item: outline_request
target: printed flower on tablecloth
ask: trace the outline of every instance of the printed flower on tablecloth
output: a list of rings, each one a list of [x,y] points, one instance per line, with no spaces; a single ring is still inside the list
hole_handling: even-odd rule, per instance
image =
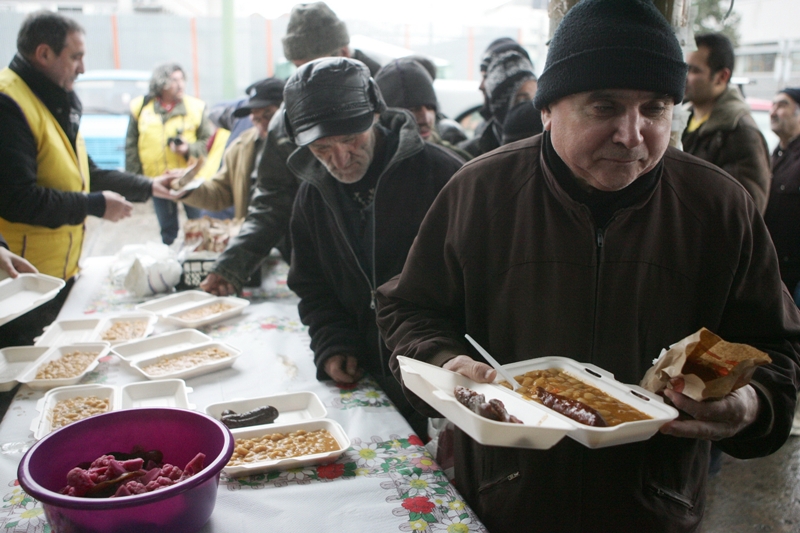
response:
[[[342,476],[345,472],[345,465],[340,463],[330,463],[332,464],[317,466],[317,474],[320,479],[335,479]]]
[[[16,506],[25,503],[27,498],[27,500],[32,500],[32,498],[20,488],[17,485],[10,494],[6,494],[3,498],[4,503],[9,504],[2,507],[6,508],[10,506]]]
[[[17,528],[22,528],[37,527],[45,523],[44,511],[42,507],[37,505],[35,501],[31,501],[22,506],[13,510],[13,514],[8,518],[8,522],[3,527],[7,530],[11,530]]]
[[[438,507],[446,507],[448,506],[450,502],[448,497],[444,495],[435,495],[430,498],[433,503]]]
[[[451,511],[460,512],[466,510],[466,506],[464,502],[461,500],[454,500],[449,502],[448,506]]]
[[[402,506],[411,513],[422,514],[428,514],[432,512],[436,505],[427,497],[411,497],[403,500]]]
[[[410,461],[413,466],[423,471],[431,471],[439,469],[434,460],[429,456],[420,454],[422,455],[418,457],[414,457],[410,458]]]
[[[379,443],[374,442],[361,444],[354,441],[350,450],[348,450],[348,456],[354,457],[359,467],[376,467],[382,464],[387,459],[391,458],[391,454],[386,451]]]
[[[294,481],[299,484],[305,484],[310,482],[314,479],[316,479],[317,470],[312,467],[301,467],[299,468],[289,469],[284,472],[286,481],[290,482]]]
[[[357,468],[355,471],[355,475],[358,476],[367,476],[371,474],[373,470],[366,468]]]
[[[424,520],[409,520],[409,524],[411,531],[424,531],[428,529],[429,524]]]
[[[418,446],[423,448],[424,444],[420,438],[415,434],[410,434],[407,440],[408,440],[408,444]]]
[[[428,496],[436,494],[443,494],[448,490],[444,488],[447,484],[446,480],[443,482],[433,474],[413,474],[403,476],[399,488],[400,492],[407,497],[420,496]]]
[[[433,530],[450,533],[467,533],[471,531],[480,531],[481,529],[480,525],[474,521],[468,514],[465,513],[460,515],[453,515],[443,518],[441,522],[432,524]]]

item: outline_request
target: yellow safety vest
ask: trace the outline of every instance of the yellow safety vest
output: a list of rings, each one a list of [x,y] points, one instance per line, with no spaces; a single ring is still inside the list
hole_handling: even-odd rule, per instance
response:
[[[89,192],[89,163],[84,141],[79,132],[76,141],[77,154],[73,148],[66,134],[54,116],[18,75],[6,67],[0,74],[0,92],[13,99],[22,111],[30,127],[37,145],[37,186],[69,192]],[[11,251],[26,258],[42,273],[64,279],[72,278],[77,272],[85,231],[84,224],[74,225],[63,225],[55,229],[21,223],[16,223],[0,218],[0,232],[6,240]]]
[[[184,96],[183,101],[186,111],[186,115],[172,115],[166,122],[162,122],[162,116],[155,111],[155,100],[151,100],[144,105],[144,97],[140,96],[132,100],[130,107],[133,118],[137,117],[139,135],[138,142],[139,157],[144,175],[150,177],[161,176],[167,169],[185,168],[188,164],[184,157],[171,151],[167,145],[167,140],[180,134],[187,142],[192,143],[196,141],[196,132],[202,121],[205,105],[203,101],[190,96]]]
[[[223,156],[227,142],[231,134],[230,130],[222,128],[218,128],[215,133],[213,142],[203,165],[195,179],[210,180],[220,169]]]

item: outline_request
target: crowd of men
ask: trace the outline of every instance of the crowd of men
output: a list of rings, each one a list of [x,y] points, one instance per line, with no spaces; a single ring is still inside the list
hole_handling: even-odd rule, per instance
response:
[[[705,326],[728,341],[749,344],[769,354],[773,362],[756,370],[751,382],[719,400],[697,402],[671,389],[664,396],[684,414],[647,441],[594,450],[566,438],[548,451],[482,446],[455,428],[455,484],[490,531],[621,531],[697,531],[703,515],[711,445],[741,459],[777,451],[791,431],[800,380],[800,313],[792,295],[800,291],[800,89],[786,88],[776,95],[770,118],[781,141],[770,162],[766,144],[737,89],[730,85],[734,49],[721,34],[701,35],[687,61],[669,24],[649,0],[583,0],[567,13],[550,43],[546,64],[538,80],[526,50],[509,38],[491,43],[481,62],[484,122],[473,138],[460,140],[440,112],[429,64],[410,57],[381,66],[350,46],[346,25],[322,2],[294,6],[283,42],[285,55],[298,68],[286,82],[270,79],[255,83],[229,114],[253,125],[215,143],[228,144],[216,175],[195,189],[171,193],[168,187],[194,158],[206,155],[211,134],[205,104],[183,94],[184,72],[171,63],[155,70],[149,94],[132,102],[127,148],[127,173],[99,170],[87,155],[78,128],[80,105],[71,86],[83,69],[83,29],[65,16],[46,12],[31,14],[20,29],[17,54],[0,76],[0,234],[0,268],[10,273],[40,271],[74,281],[87,214],[117,220],[130,214],[128,199],[143,201],[153,195],[165,244],[177,236],[176,203],[213,210],[232,209],[246,220],[201,287],[218,296],[237,293],[275,247],[290,265],[288,285],[299,296],[299,315],[309,329],[318,379],[351,383],[371,374],[420,436],[426,436],[428,417],[438,415],[402,385],[397,355],[420,359],[486,383],[496,376],[463,339],[468,332],[503,364],[564,353],[608,370],[623,382],[636,384],[661,350]],[[0,328],[0,341],[19,340],[52,321],[72,284],[33,322],[20,319]],[[684,151],[669,146],[673,111],[684,102],[691,103],[691,117],[682,138]]]

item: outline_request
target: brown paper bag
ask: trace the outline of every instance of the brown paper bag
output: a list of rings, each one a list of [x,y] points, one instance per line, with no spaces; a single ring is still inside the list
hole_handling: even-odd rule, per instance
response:
[[[672,378],[683,377],[685,384],[683,394],[697,401],[721,398],[749,382],[757,366],[772,362],[768,355],[748,345],[727,342],[705,328],[671,346],[669,350],[664,350],[645,375],[640,384],[645,389],[657,393],[665,389]]]

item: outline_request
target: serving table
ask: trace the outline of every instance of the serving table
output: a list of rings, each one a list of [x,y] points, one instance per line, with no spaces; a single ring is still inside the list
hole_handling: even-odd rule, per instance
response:
[[[251,303],[240,316],[199,329],[213,338],[239,348],[243,353],[230,368],[185,380],[194,391],[188,397],[199,412],[216,402],[296,391],[312,391],[320,397],[328,412],[327,417],[340,423],[351,440],[351,446],[335,463],[273,472],[241,478],[221,476],[215,511],[202,532],[236,532],[259,531],[303,532],[314,531],[392,532],[397,531],[462,533],[487,530],[464,501],[403,418],[373,380],[366,378],[350,388],[317,381],[306,327],[298,320],[296,296],[285,286],[287,264],[275,263],[260,290],[250,296]],[[6,532],[50,532],[41,504],[23,492],[17,481],[17,467],[25,451],[35,443],[30,426],[37,414],[36,403],[45,393],[21,386],[0,426],[0,530]],[[84,259],[81,273],[59,316],[59,320],[103,316],[130,310],[143,301],[112,285],[108,272],[114,258],[98,257]],[[108,356],[81,382],[120,385],[145,379],[114,354]],[[160,323],[156,327],[155,334],[178,329]]]

